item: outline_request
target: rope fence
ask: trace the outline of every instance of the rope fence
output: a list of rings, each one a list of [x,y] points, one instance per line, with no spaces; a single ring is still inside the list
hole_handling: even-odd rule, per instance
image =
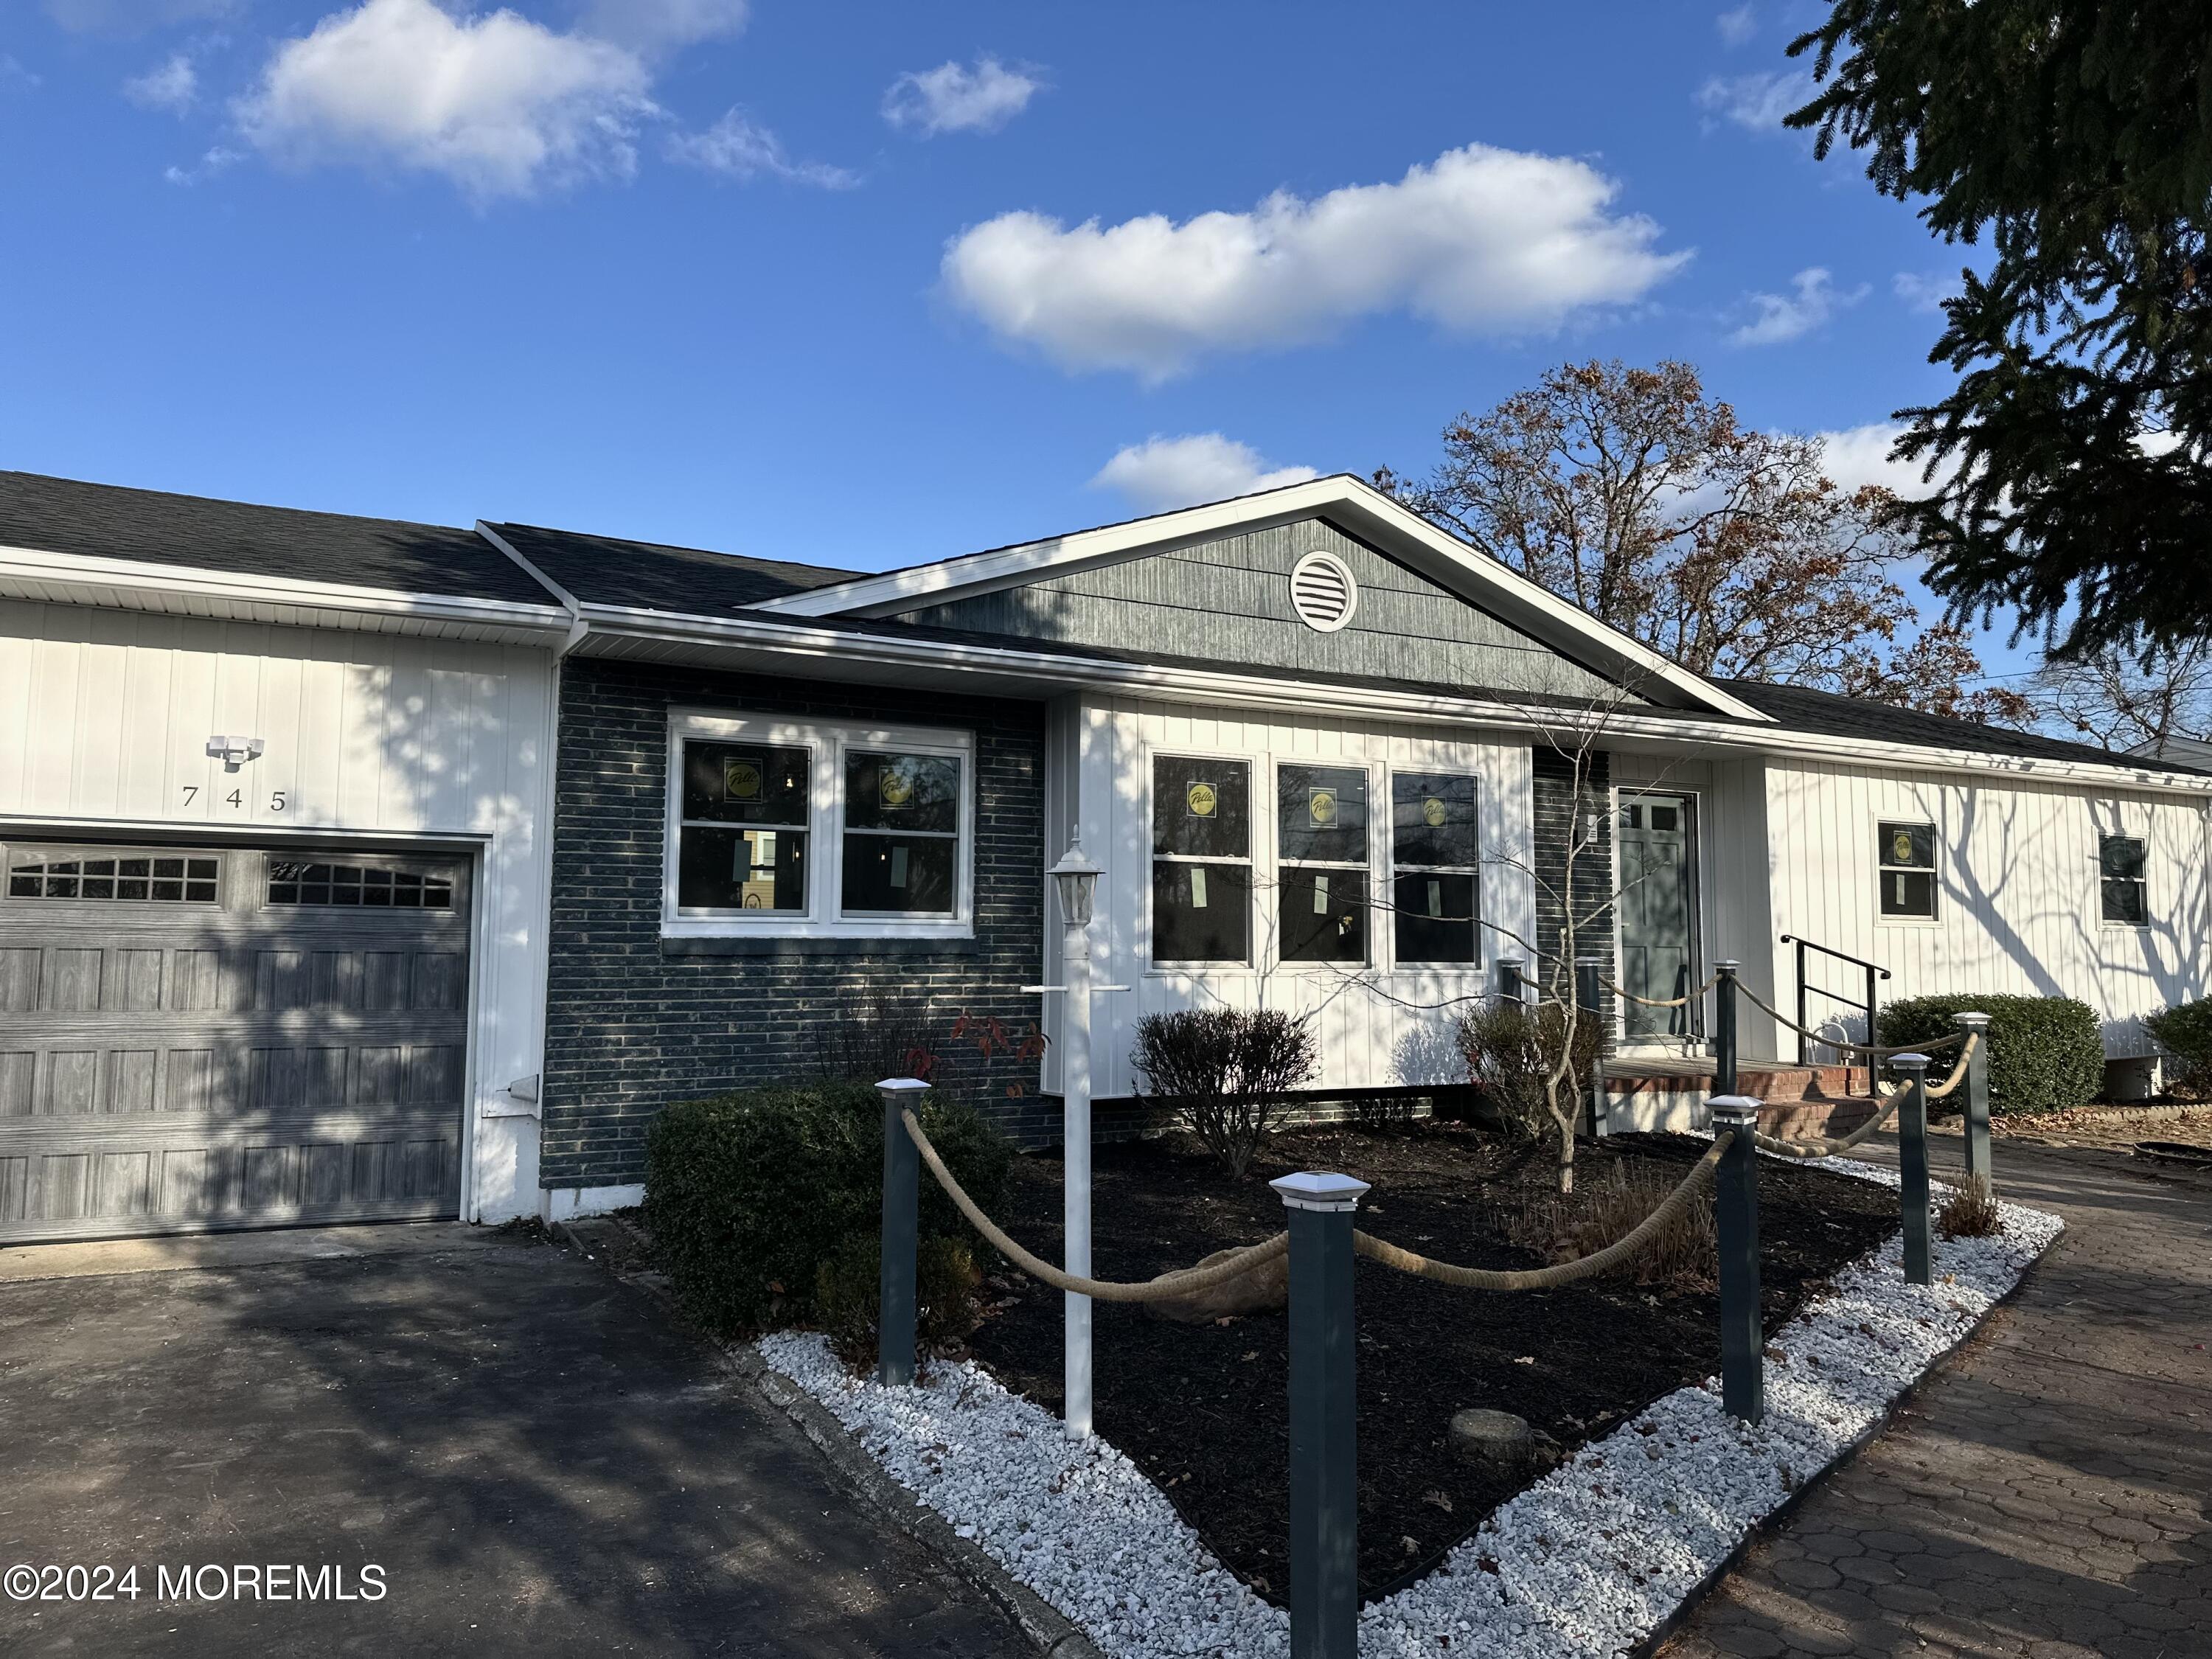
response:
[[[1856,1042],[1813,1030],[1783,1014],[1739,981],[1738,993],[1782,1025],[1812,1040],[1839,1050],[1846,1050],[1877,1059],[1910,1053],[1932,1053],[1965,1042],[1968,1034],[1964,1031],[1923,1042],[1887,1046]]]
[[[1680,997],[1673,999],[1654,999],[1639,996],[1627,991],[1601,976],[1598,982],[1607,990],[1623,1000],[1644,1006],[1673,1008],[1686,1006],[1699,1000],[1719,982],[1721,975],[1717,971],[1703,983]]]

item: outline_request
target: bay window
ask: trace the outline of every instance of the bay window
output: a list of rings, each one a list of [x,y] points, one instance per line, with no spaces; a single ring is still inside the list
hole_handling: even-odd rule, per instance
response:
[[[662,930],[667,934],[964,935],[971,914],[971,737],[961,732],[811,725],[764,717],[680,714],[672,718],[668,857]]]

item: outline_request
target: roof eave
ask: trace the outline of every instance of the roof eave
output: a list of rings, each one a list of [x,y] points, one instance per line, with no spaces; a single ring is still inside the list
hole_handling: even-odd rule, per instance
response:
[[[0,547],[0,598],[121,611],[372,632],[412,634],[541,645],[564,634],[573,619],[558,604],[533,605],[464,596],[426,594],[137,561],[57,554],[36,549]]]

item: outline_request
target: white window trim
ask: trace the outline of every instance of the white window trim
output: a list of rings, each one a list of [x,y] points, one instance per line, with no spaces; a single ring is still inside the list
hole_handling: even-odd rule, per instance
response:
[[[2148,834],[2137,834],[2124,830],[2098,830],[2094,898],[2098,908],[2100,927],[2106,931],[2135,934],[2147,933],[2151,928],[2151,912],[2148,902],[2149,840]],[[2142,875],[2136,878],[2142,891],[2144,920],[2139,923],[2112,919],[2103,914],[2103,845],[2106,841],[2116,839],[2133,842],[2142,854]]]
[[[1934,814],[1923,817],[1892,813],[1876,813],[1871,821],[1878,854],[1873,894],[1875,924],[1882,927],[1928,928],[1940,926],[1944,905],[1942,884],[1946,849],[1942,819]],[[1924,872],[1931,877],[1931,910],[1927,915],[1890,915],[1882,907],[1881,882],[1891,871],[1915,874],[1914,866],[1893,865],[1884,857],[1883,826],[1929,828],[1934,863]]]
[[[951,729],[828,724],[767,716],[733,716],[672,709],[666,744],[667,788],[665,804],[662,938],[969,939],[974,935],[975,872],[974,865],[975,738],[972,732]],[[810,800],[806,830],[815,848],[806,878],[806,906],[803,911],[681,911],[678,901],[684,781],[683,744],[688,739],[805,748],[809,753]],[[845,761],[849,751],[885,749],[957,758],[962,769],[956,842],[956,910],[949,916],[905,918],[885,915],[842,916],[838,913],[843,868]]]
[[[1383,780],[1386,848],[1382,861],[1386,871],[1378,914],[1387,916],[1388,952],[1377,952],[1378,960],[1387,960],[1390,972],[1426,975],[1481,975],[1489,959],[1484,926],[1485,903],[1483,854],[1483,831],[1486,781],[1481,773],[1468,767],[1394,764],[1385,767]],[[1473,876],[1474,896],[1474,956],[1466,962],[1402,962],[1397,953],[1396,885],[1401,870],[1397,854],[1395,784],[1399,776],[1444,776],[1470,781],[1474,787],[1475,863],[1467,866],[1403,866],[1403,874],[1428,873]]]

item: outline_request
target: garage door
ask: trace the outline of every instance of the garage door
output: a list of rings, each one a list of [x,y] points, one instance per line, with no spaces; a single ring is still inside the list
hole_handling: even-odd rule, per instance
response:
[[[465,861],[342,853],[10,841],[0,894],[0,1243],[457,1213],[467,1019],[468,879]]]

